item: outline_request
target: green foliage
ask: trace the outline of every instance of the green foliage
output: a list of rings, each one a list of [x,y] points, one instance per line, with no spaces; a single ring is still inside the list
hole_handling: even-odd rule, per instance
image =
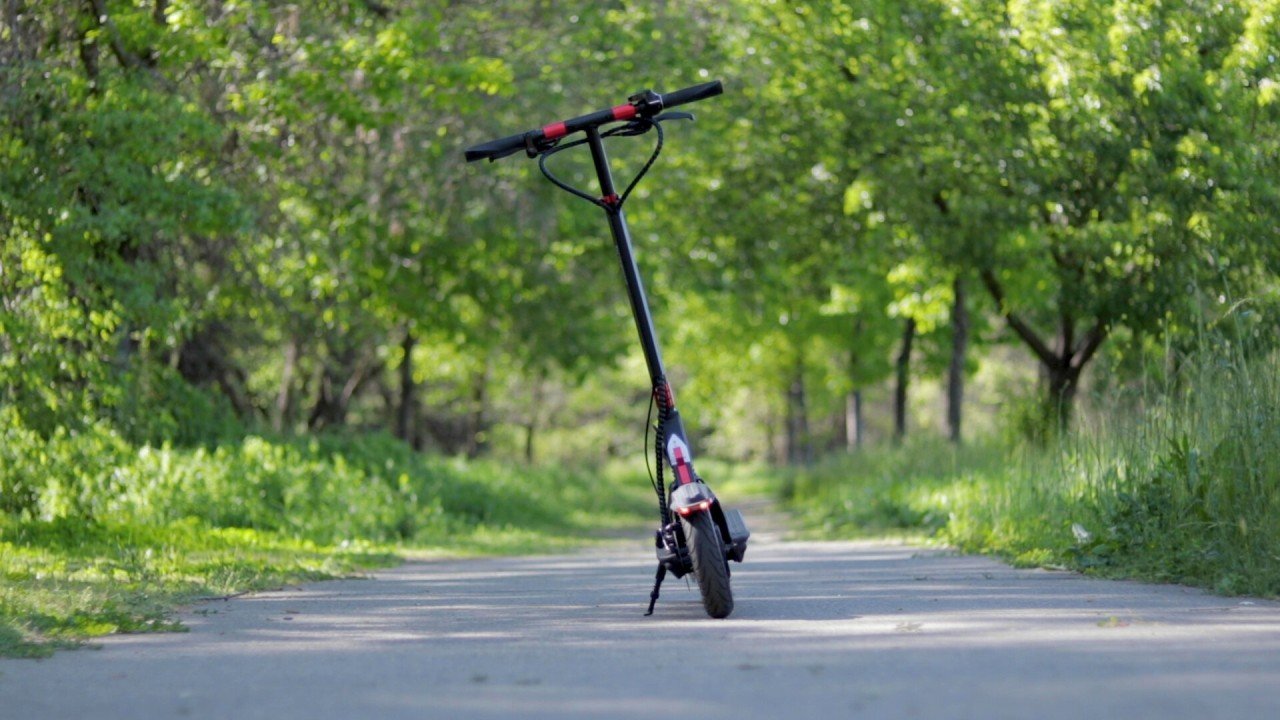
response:
[[[999,446],[957,448],[935,444],[858,454],[803,470],[783,472],[782,494],[801,512],[811,530],[823,536],[907,531],[951,543],[963,549],[998,553],[1018,563],[1064,565],[1102,574],[1189,583],[1228,593],[1280,596],[1280,561],[1273,551],[1280,539],[1276,510],[1280,500],[1277,409],[1280,405],[1280,357],[1248,359],[1238,354],[1209,353],[1188,366],[1185,386],[1155,394],[1141,415],[1105,422],[1047,446],[1014,450]]]
[[[792,476],[793,493],[828,530],[925,528],[963,545],[1107,568],[1177,554],[1177,565],[1244,578],[1266,560],[1228,560],[1232,546],[1262,548],[1272,525],[1236,500],[1268,496],[1273,395],[1258,366],[1229,361],[1231,389],[1197,379],[1189,356],[1211,341],[1229,358],[1273,352],[1280,309],[1278,74],[1280,7],[1276,1],[1160,3],[1143,0],[966,0],[624,3],[412,2],[230,3],[211,0],[9,2],[0,24],[0,519],[38,539],[37,527],[100,527],[127,539],[140,528],[192,528],[193,546],[243,531],[246,544],[363,542],[506,548],[586,529],[591,512],[619,521],[633,510],[625,493],[588,494],[587,470],[512,469],[424,454],[571,459],[573,469],[633,455],[648,389],[600,212],[549,187],[519,157],[483,168],[462,163],[464,146],[598,108],[645,87],[665,91],[720,77],[727,93],[697,108],[698,123],[670,123],[663,158],[626,208],[671,375],[697,449],[740,461],[809,456],[789,446],[840,447],[850,393],[874,396],[889,377],[907,319],[920,333],[914,377],[938,376],[951,357],[953,281],[969,286],[972,355],[1009,341],[1027,346],[1045,381],[1000,398],[1008,444],[1039,443],[1015,463],[995,444],[955,449],[930,442],[821,464]],[[1075,455],[1063,425],[1080,387],[1114,396],[1116,416],[1168,406],[1168,426],[1127,450],[1109,441]],[[650,137],[609,142],[624,179],[644,161]],[[561,155],[552,162],[576,186],[594,188],[591,163]],[[1144,383],[1169,390],[1167,405],[1133,391]],[[864,478],[855,490],[830,486],[845,473]],[[1166,534],[1197,538],[1171,550],[1157,541]],[[1195,398],[1230,398],[1231,416]]]
[[[361,541],[445,545],[479,526],[556,529],[589,523],[593,516],[605,522],[635,509],[611,492],[592,493],[601,484],[584,469],[570,475],[556,468],[532,468],[516,471],[494,462],[453,460],[417,453],[393,437],[376,435],[348,438],[332,435],[281,441],[252,436],[209,447],[133,446],[101,423],[75,435],[60,431],[47,440],[13,425],[7,431],[0,481],[9,514],[34,520],[116,521],[147,526],[163,526],[192,519],[209,528],[243,528],[328,545]]]
[[[904,318],[916,320],[925,361],[917,374],[936,375],[946,363],[951,280],[986,281],[995,305],[975,304],[974,344],[1000,339],[982,329],[1000,316],[1045,367],[1061,407],[1104,340],[1119,334],[1186,339],[1199,307],[1219,293],[1265,295],[1280,259],[1270,245],[1276,208],[1273,2],[1162,4],[1129,1],[713,3],[598,8],[575,2],[554,13],[520,0],[476,5],[419,0],[390,7],[356,2],[290,4],[110,1],[29,4],[5,19],[0,136],[0,399],[41,435],[107,418],[131,439],[187,445],[207,438],[181,415],[195,397],[158,370],[175,369],[189,384],[222,397],[241,419],[286,431],[374,425],[450,451],[482,452],[477,435],[512,436],[529,423],[494,411],[529,403],[515,395],[536,380],[561,394],[625,353],[632,338],[599,212],[545,186],[518,158],[483,169],[460,162],[465,144],[592,108],[646,85],[663,90],[721,76],[729,89],[690,124],[672,125],[663,161],[629,207],[645,277],[674,370],[716,379],[688,389],[690,424],[747,440],[717,450],[762,458],[798,380],[814,417],[838,414],[847,393],[884,382]],[[614,142],[610,149],[629,174],[641,159],[644,141]],[[559,157],[565,176],[590,189],[590,163]],[[420,385],[434,380],[431,403],[401,388],[400,366]],[[459,355],[457,370],[433,366],[443,354]],[[717,400],[753,396],[752,411]],[[399,403],[415,418],[401,429]]]

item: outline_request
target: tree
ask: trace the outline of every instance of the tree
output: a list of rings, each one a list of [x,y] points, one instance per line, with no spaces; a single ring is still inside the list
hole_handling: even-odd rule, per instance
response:
[[[1235,255],[1243,251],[1240,242],[1222,233],[1208,242],[1198,229],[1217,223],[1225,200],[1239,191],[1241,177],[1224,158],[1257,156],[1240,142],[1232,112],[1205,112],[1205,108],[1245,108],[1234,85],[1218,81],[1242,35],[1247,11],[1204,3],[1172,7],[1123,2],[1100,4],[1044,1],[1007,4],[921,2],[892,7],[870,2],[834,4],[825,19],[843,23],[846,86],[842,105],[866,111],[849,114],[853,135],[876,138],[851,189],[872,199],[860,210],[869,218],[908,225],[922,242],[915,250],[943,267],[976,273],[1012,333],[1033,352],[1047,377],[1046,403],[1056,424],[1066,424],[1083,370],[1117,324],[1152,331],[1168,313],[1187,313],[1185,280],[1214,281],[1207,254]]]

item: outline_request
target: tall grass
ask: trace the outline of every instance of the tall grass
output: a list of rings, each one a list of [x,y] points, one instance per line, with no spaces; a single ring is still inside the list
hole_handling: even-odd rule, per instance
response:
[[[957,448],[938,441],[917,442],[900,449],[882,449],[831,460],[814,468],[784,472],[780,491],[801,514],[811,532],[827,536],[905,533],[936,538],[967,550],[996,553],[1022,564],[1061,565],[1102,574],[1188,583],[1230,593],[1280,596],[1280,356],[1248,360],[1239,352],[1219,350],[1186,364],[1176,382],[1149,397],[1139,412],[1103,412],[1096,421],[1046,446],[992,442]]]
[[[1186,369],[1180,383],[1138,421],[1099,423],[1062,462],[1067,475],[1085,480],[1086,501],[1095,514],[1096,525],[1076,547],[1081,564],[1124,568],[1135,575],[1207,585],[1225,593],[1280,595],[1280,357],[1253,362],[1237,351],[1221,351],[1204,355]]]
[[[544,551],[576,546],[605,527],[636,524],[653,512],[647,483],[635,473],[596,473],[591,468],[523,467],[489,461],[472,462],[417,453],[396,439],[381,434],[287,439],[247,436],[206,447],[138,446],[102,423],[44,438],[11,421],[5,426],[0,442],[0,655],[46,655],[52,647],[105,633],[176,629],[166,612],[189,599],[345,574],[394,561],[394,555],[443,552],[462,554]]]

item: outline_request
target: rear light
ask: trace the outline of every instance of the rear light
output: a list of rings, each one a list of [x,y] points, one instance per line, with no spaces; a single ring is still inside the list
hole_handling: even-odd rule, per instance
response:
[[[710,500],[705,500],[693,505],[677,508],[676,511],[681,517],[687,517],[696,512],[708,510],[711,504]]]

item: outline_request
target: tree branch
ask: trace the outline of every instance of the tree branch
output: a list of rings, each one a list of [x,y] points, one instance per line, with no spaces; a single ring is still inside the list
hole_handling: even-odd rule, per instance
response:
[[[392,13],[392,9],[390,7],[375,0],[364,0],[364,4],[368,10],[382,19],[386,19],[390,17]]]
[[[1005,319],[1010,328],[1026,343],[1043,364],[1054,367],[1060,365],[1061,361],[1026,322],[1009,310],[1005,301],[1004,291],[990,268],[983,268],[980,273],[983,282],[996,304],[1000,313]]]
[[[1066,304],[1061,297],[1059,297],[1060,309],[1059,307],[1062,338],[1062,353],[1065,358],[1073,353],[1073,347],[1075,344],[1075,321]]]
[[[99,90],[97,83],[100,75],[99,54],[99,46],[96,40],[89,37],[90,28],[98,23],[97,16],[88,20],[88,24],[82,24],[78,37],[79,41],[79,58],[89,81],[91,85],[91,92],[96,95]],[[86,8],[91,12],[97,12],[90,8]]]
[[[1072,351],[1071,366],[1077,370],[1081,369],[1086,365],[1109,334],[1109,327],[1104,319],[1099,318],[1095,324],[1080,340],[1076,347]]]
[[[949,213],[949,206],[941,190],[937,190],[932,199],[933,204],[935,205],[941,214],[945,216]]]
[[[107,13],[103,0],[88,0],[90,6],[95,14],[95,18],[100,27],[108,31],[109,45],[113,55],[120,65],[128,69],[146,69],[159,80],[164,81],[163,77],[156,69],[155,51],[149,48],[142,57],[129,51],[121,41],[118,29]]]

